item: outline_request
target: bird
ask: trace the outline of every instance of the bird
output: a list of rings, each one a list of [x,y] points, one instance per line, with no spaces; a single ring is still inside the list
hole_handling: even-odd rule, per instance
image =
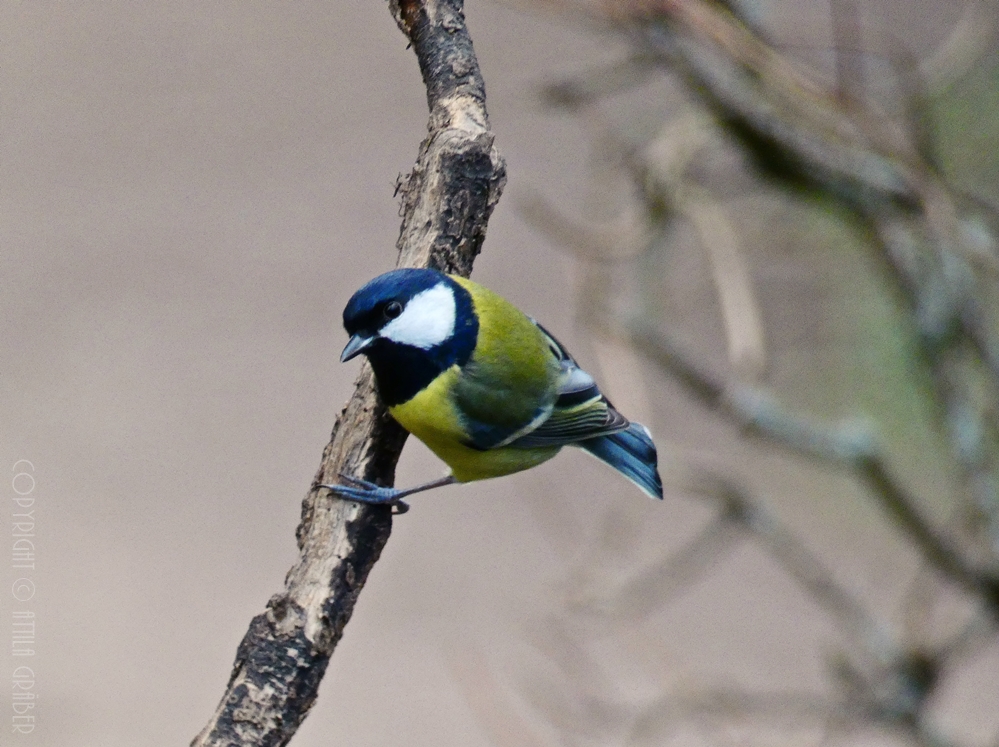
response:
[[[393,504],[399,514],[409,508],[402,498],[437,487],[509,475],[538,465],[554,457],[563,446],[576,446],[618,471],[652,498],[663,499],[656,448],[648,429],[618,412],[560,342],[542,326],[492,290],[465,278],[428,268],[398,268],[375,277],[354,293],[343,311],[343,325],[350,338],[340,357],[342,363],[364,354],[370,363],[378,395],[392,417],[451,468],[448,476],[405,489],[386,487],[341,473],[344,484],[320,484],[340,497],[364,503]]]

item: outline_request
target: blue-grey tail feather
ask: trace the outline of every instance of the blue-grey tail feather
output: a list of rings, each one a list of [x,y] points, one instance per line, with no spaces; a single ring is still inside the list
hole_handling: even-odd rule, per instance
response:
[[[618,471],[634,483],[651,497],[663,499],[663,491],[661,479],[657,469],[657,450],[647,429],[641,424],[633,423],[625,430],[595,438],[581,441],[575,444]]]

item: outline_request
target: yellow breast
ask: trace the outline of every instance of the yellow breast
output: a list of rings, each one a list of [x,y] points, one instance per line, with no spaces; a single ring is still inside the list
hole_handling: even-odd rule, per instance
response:
[[[560,450],[557,446],[531,449],[518,449],[507,447],[482,451],[465,446],[466,437],[460,415],[454,405],[451,393],[460,373],[457,366],[453,366],[407,402],[389,408],[390,413],[404,428],[423,442],[443,461],[448,464],[457,480],[463,482],[502,476],[533,467],[551,458]]]

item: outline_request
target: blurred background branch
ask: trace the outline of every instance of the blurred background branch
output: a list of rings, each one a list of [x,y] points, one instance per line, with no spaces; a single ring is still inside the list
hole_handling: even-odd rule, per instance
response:
[[[487,680],[457,678],[496,744],[668,744],[868,742],[873,739],[936,747],[999,743],[999,692],[992,677],[975,696],[982,709],[961,727],[945,705],[966,692],[968,673],[999,646],[999,424],[998,191],[973,185],[944,156],[955,141],[971,148],[966,131],[947,131],[949,98],[970,79],[984,98],[999,92],[996,3],[968,2],[935,49],[911,49],[901,28],[882,31],[870,4],[830,0],[828,54],[792,56],[801,46],[770,39],[775,4],[716,0],[548,1],[519,4],[526,10],[591,25],[624,42],[617,60],[544,86],[544,104],[581,120],[594,146],[594,203],[587,219],[571,217],[552,196],[522,190],[517,203],[528,222],[566,253],[577,281],[577,320],[591,342],[613,398],[654,377],[733,438],[698,454],[681,445],[689,422],[652,415],[671,491],[704,501],[705,514],[680,547],[665,547],[644,529],[640,511],[622,503],[594,520],[591,540],[553,584],[557,602],[522,624],[531,651],[508,659],[506,683],[472,641],[465,648]],[[750,543],[765,555],[829,625],[823,682],[811,686],[708,684],[664,658],[653,626]],[[850,490],[877,509],[884,526],[867,535],[869,563],[858,577],[837,566],[834,552],[814,550],[814,526],[835,512],[857,512]],[[897,577],[901,593],[891,600],[870,597],[871,579]],[[622,671],[629,655],[655,670],[638,689]],[[963,155],[999,179],[999,163],[992,149]],[[996,112],[983,107],[976,126],[999,132]],[[808,474],[794,490],[775,477],[794,469]],[[547,528],[572,521],[546,504]],[[622,352],[610,366],[600,351],[609,344]]]

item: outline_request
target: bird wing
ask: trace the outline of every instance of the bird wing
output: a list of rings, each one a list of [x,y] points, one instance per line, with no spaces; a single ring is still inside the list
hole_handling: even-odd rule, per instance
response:
[[[464,444],[476,450],[484,451],[502,447],[533,430],[548,418],[557,399],[561,368],[547,338],[529,318],[496,294],[463,278],[455,278],[472,296],[479,324],[479,330],[475,350],[454,381],[450,395],[451,401],[461,420]]]
[[[627,429],[631,423],[616,410],[601,392],[593,378],[581,369],[562,344],[541,325],[532,320],[544,336],[552,353],[558,361],[560,369],[555,402],[547,416],[538,419],[537,423],[508,439],[502,444],[520,448],[532,448],[544,446],[561,446],[600,436],[611,434]]]
[[[526,448],[555,447],[624,430],[629,424],[602,395],[591,377],[579,367],[562,344],[541,326],[494,293],[468,280],[455,276],[454,280],[471,293],[480,325],[475,351],[454,381],[450,396],[461,420],[464,444],[472,449],[484,451],[506,447]]]

